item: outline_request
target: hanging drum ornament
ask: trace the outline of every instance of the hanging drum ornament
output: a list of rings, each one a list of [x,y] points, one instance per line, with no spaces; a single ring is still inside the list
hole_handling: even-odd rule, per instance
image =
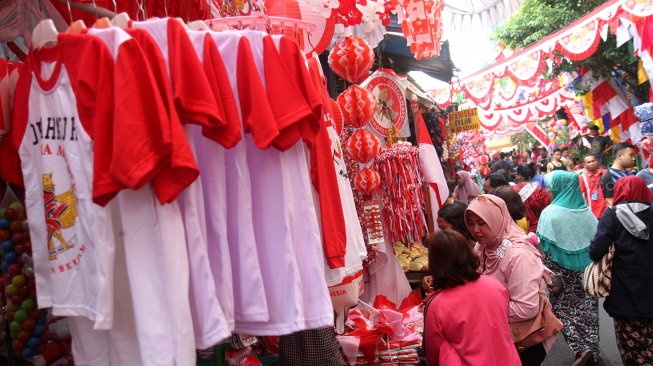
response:
[[[480,173],[483,177],[487,177],[492,171],[491,170],[488,166],[485,165],[481,167],[479,171]]]
[[[330,68],[339,76],[347,80],[352,83],[359,83],[368,77],[370,69],[372,68],[374,60],[374,54],[372,49],[366,41],[360,38],[354,37],[346,37],[339,40],[330,52],[328,60]]]
[[[478,162],[479,160],[480,165],[487,165],[489,163],[489,159],[487,155],[483,154],[478,157]]]
[[[337,99],[346,124],[358,128],[362,127],[366,123],[373,117],[377,106],[377,102],[374,94],[370,91],[357,85],[351,85],[349,88],[339,95]]]
[[[347,150],[354,160],[364,164],[370,162],[379,152],[381,144],[378,138],[372,133],[364,129],[357,130],[350,136],[346,146]]]
[[[355,186],[358,191],[366,195],[370,195],[377,190],[380,184],[380,177],[378,173],[374,170],[370,168],[364,168],[357,173],[355,177]]]
[[[337,134],[340,135],[342,132],[344,124],[344,119],[342,111],[339,104],[335,100],[331,99],[329,99],[330,105],[331,103],[332,117],[332,121]]]

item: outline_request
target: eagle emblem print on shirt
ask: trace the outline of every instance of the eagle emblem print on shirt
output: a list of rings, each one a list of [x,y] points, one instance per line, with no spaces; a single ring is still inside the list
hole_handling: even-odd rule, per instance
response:
[[[75,246],[74,241],[74,237],[67,241],[62,234],[62,230],[70,228],[74,226],[77,216],[76,199],[71,186],[66,192],[57,195],[55,192],[55,186],[52,180],[53,173],[47,173],[42,175],[43,181],[43,190],[46,221],[48,248],[49,260],[55,260],[58,254],[65,252]]]
[[[75,193],[75,182],[67,155],[67,148],[79,143],[78,126],[78,119],[74,117],[42,117],[29,124],[32,140],[32,144],[39,149],[43,167],[48,168],[41,174],[45,222],[47,250],[51,273],[63,273],[73,269],[79,265],[86,248],[78,239],[79,201]]]

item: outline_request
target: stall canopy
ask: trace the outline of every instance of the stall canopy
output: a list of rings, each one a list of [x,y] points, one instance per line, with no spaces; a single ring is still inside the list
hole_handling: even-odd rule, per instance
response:
[[[607,37],[608,32],[626,34],[627,39],[636,38],[635,47],[640,56],[647,52],[650,45],[651,31],[650,27],[645,25],[644,18],[653,15],[653,5],[627,0],[610,0],[575,22],[534,44],[515,53],[511,56],[462,79],[453,81],[450,87],[437,89],[432,92],[437,103],[442,106],[447,106],[453,103],[466,107],[478,107],[480,121],[483,133],[488,136],[510,134],[533,125],[536,121],[550,116],[561,108],[574,109],[579,104],[574,93],[566,88],[578,75],[566,74],[552,80],[546,80],[542,74],[547,68],[547,62],[560,54],[572,60],[579,60],[587,57],[595,52],[601,39]]]

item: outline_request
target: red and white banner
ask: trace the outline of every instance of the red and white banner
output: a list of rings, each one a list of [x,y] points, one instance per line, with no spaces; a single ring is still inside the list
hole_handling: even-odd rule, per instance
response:
[[[424,120],[422,114],[418,111],[416,115],[418,127],[419,160],[424,182],[428,184],[431,206],[432,220],[433,227],[437,229],[437,215],[439,210],[443,205],[449,195],[449,191],[444,173],[438,156],[430,137]]]

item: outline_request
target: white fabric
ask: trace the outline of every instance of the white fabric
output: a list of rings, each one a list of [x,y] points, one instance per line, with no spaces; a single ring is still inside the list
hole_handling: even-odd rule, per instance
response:
[[[255,235],[270,317],[267,322],[244,322],[237,324],[237,330],[259,335],[280,335],[311,328],[325,327],[333,324],[333,314],[329,295],[324,278],[324,269],[317,265],[323,257],[321,238],[314,204],[310,191],[310,180],[303,145],[297,144],[284,153],[275,149],[261,150],[255,146],[251,135],[246,134],[247,162],[250,173],[257,172],[251,181],[252,187],[251,193]],[[263,32],[242,31],[250,42],[252,54],[264,86],[265,82],[263,38],[269,35]]]
[[[259,259],[256,240],[254,236],[251,177],[247,165],[247,150],[245,141],[240,141],[235,147],[225,150],[225,169],[227,200],[227,227],[228,239],[234,281],[235,321],[235,328],[238,332],[240,322],[264,322],[269,319],[268,308],[262,274]],[[237,73],[237,51],[241,36],[237,33],[231,32],[210,32],[211,36],[216,43],[223,60],[235,98],[237,107],[240,113],[240,105],[238,96]]]

